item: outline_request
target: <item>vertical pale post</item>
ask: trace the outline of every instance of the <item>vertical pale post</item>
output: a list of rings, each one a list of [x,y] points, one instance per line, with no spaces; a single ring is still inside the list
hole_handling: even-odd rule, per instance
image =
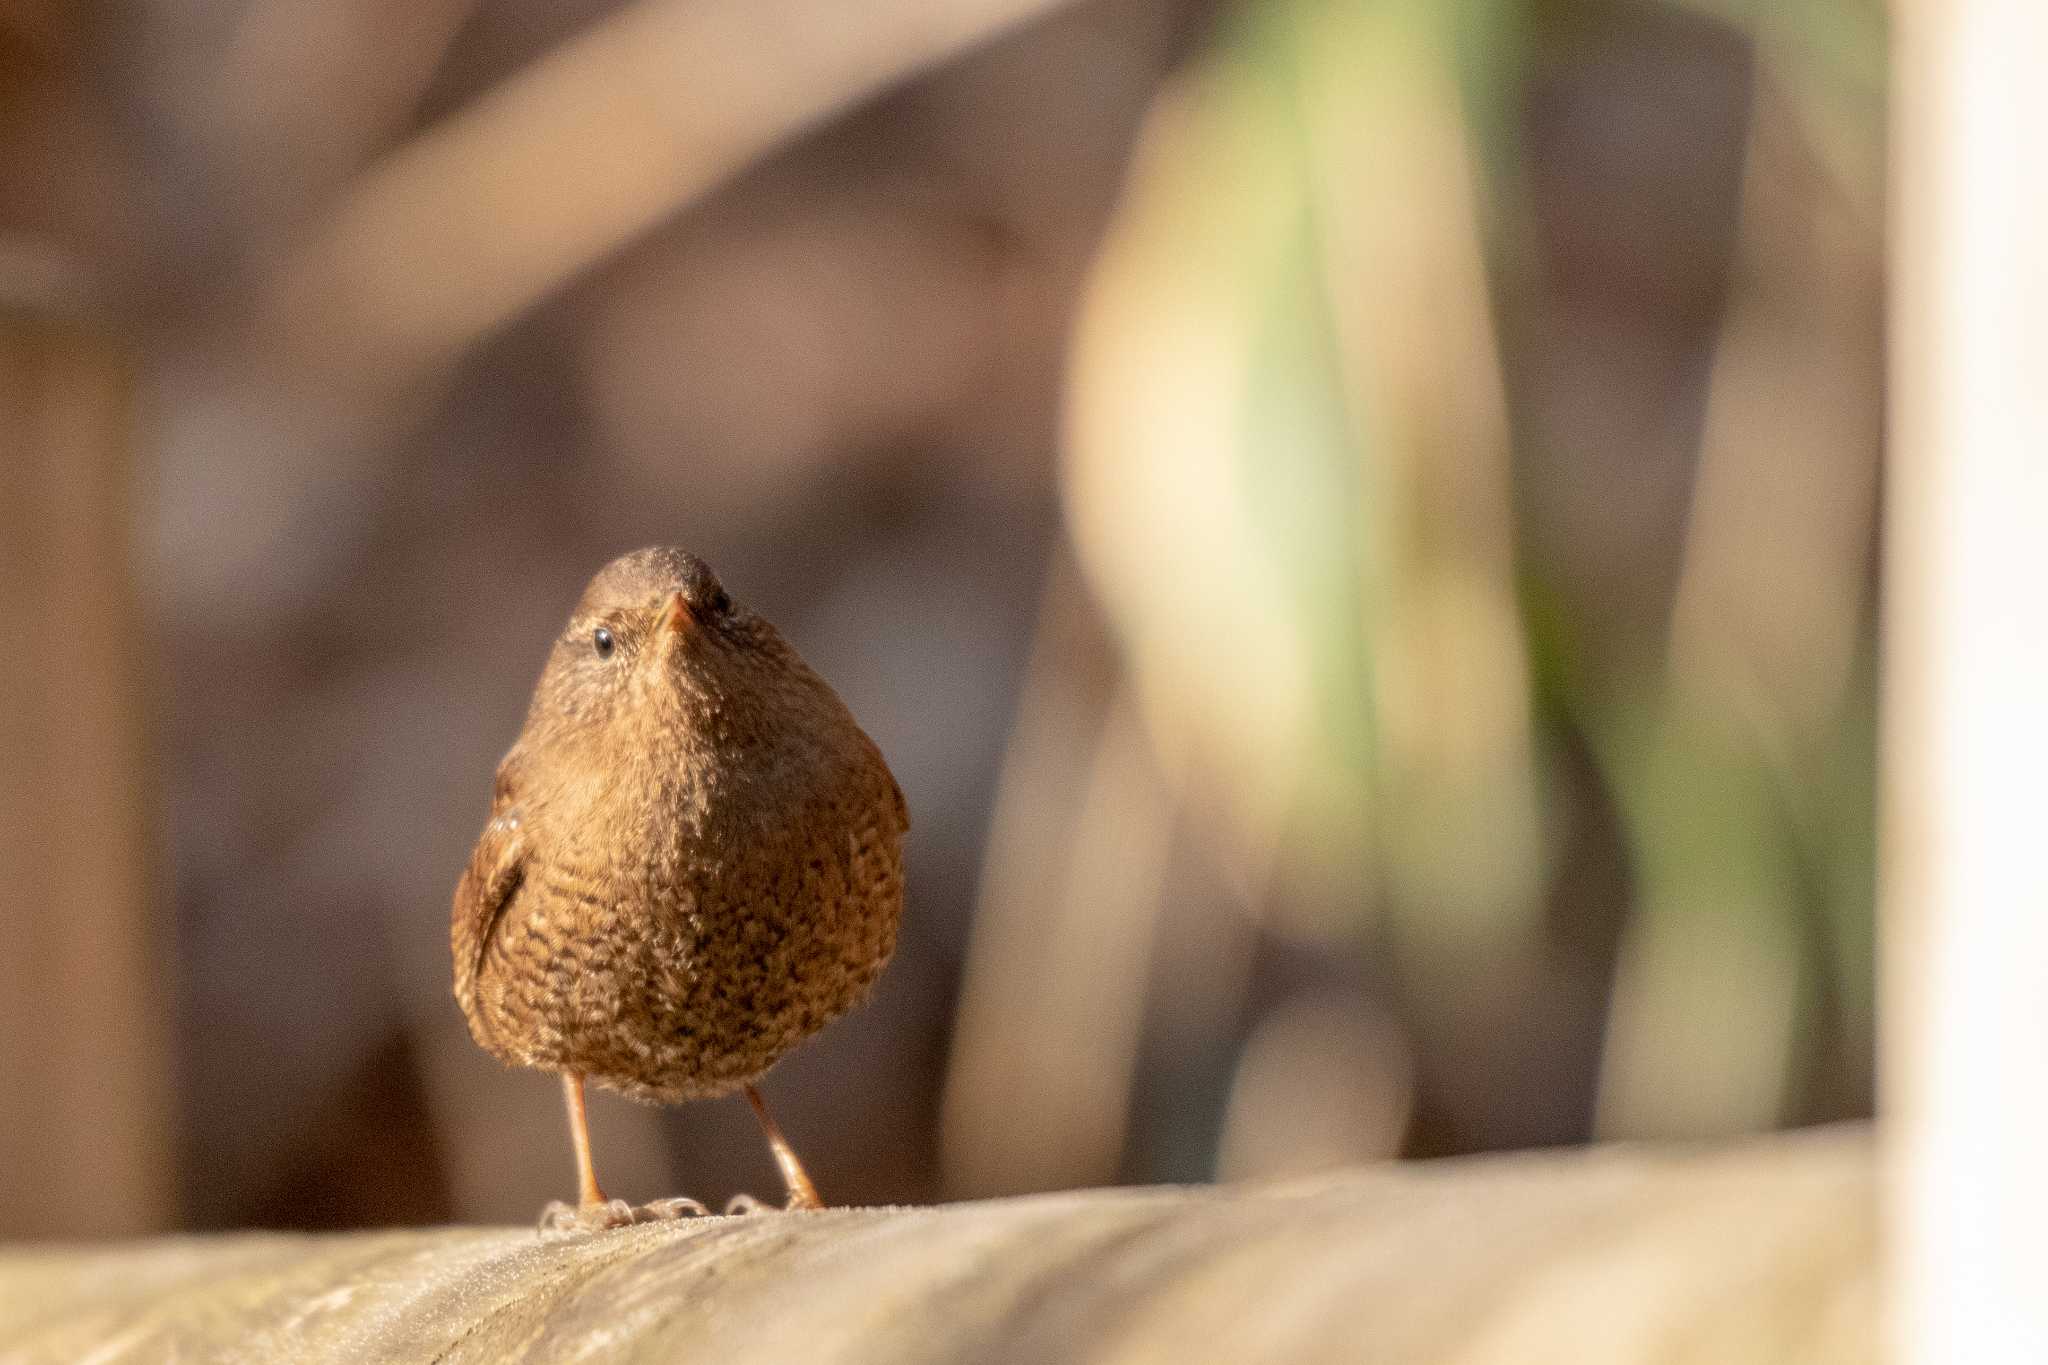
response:
[[[1893,446],[1887,522],[1884,1062],[1896,1358],[1910,1363],[2048,1361],[2048,158],[2048,7],[2039,0],[1902,0],[1897,4],[1894,148]]]

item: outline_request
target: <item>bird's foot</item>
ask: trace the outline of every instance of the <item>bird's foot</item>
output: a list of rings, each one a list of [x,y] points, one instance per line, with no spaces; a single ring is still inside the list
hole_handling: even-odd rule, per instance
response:
[[[822,1202],[792,1194],[787,1204],[779,1206],[765,1202],[748,1193],[741,1193],[733,1196],[726,1204],[724,1212],[727,1216],[737,1216],[823,1208]]]
[[[657,1200],[645,1205],[635,1207],[620,1199],[576,1205],[554,1200],[545,1207],[540,1217],[538,1230],[543,1238],[554,1239],[577,1236],[637,1224],[671,1221],[710,1214],[708,1208],[696,1199],[680,1196]]]
[[[551,1201],[540,1214],[538,1229],[542,1237],[566,1237],[630,1225],[634,1220],[632,1207],[623,1200],[613,1200],[574,1205],[561,1201]]]

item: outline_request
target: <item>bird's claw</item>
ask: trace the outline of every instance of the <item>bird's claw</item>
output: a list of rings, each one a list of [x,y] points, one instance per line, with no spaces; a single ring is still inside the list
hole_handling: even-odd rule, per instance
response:
[[[538,1229],[543,1239],[560,1239],[633,1225],[711,1216],[711,1210],[701,1201],[685,1196],[674,1196],[636,1207],[620,1199],[585,1205],[572,1205],[562,1201],[552,1201],[542,1211]],[[793,1198],[788,1206],[773,1205],[745,1192],[733,1196],[722,1209],[725,1216],[745,1216],[817,1207]]]
[[[562,1201],[553,1201],[543,1209],[538,1229],[544,1239],[559,1239],[639,1224],[674,1221],[708,1215],[710,1210],[701,1202],[689,1197],[678,1196],[657,1200],[637,1208],[620,1199],[584,1205],[571,1205]]]
[[[606,1202],[577,1205],[572,1205],[562,1201],[552,1201],[542,1210],[537,1231],[545,1238],[562,1238],[630,1225],[635,1221],[635,1210],[623,1200],[615,1199]]]
[[[727,1216],[741,1216],[777,1212],[787,1212],[823,1208],[822,1204],[805,1200],[794,1194],[786,1205],[777,1205],[764,1201],[748,1193],[741,1193],[733,1196],[726,1204],[724,1212]]]

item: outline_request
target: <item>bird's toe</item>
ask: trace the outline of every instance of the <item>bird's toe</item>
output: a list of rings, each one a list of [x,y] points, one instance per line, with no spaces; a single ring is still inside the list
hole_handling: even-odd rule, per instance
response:
[[[634,1209],[623,1200],[615,1199],[606,1202],[576,1205],[554,1200],[544,1208],[539,1219],[538,1231],[545,1238],[565,1238],[629,1225],[636,1221]]]

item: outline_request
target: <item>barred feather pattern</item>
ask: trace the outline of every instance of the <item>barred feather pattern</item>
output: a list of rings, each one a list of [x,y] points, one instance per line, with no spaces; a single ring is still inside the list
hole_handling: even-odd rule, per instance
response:
[[[761,619],[737,610],[694,632],[671,666],[629,658],[609,675],[583,662],[577,631],[606,620],[643,650],[660,647],[659,635],[634,625],[691,574],[662,561],[619,576],[620,561],[594,582],[542,679],[523,734],[501,766],[491,817],[456,888],[451,921],[455,994],[477,1042],[505,1063],[579,1075],[638,1100],[661,1103],[726,1094],[756,1079],[793,1047],[866,998],[894,949],[903,902],[902,846],[909,814],[881,754],[829,687]]]

